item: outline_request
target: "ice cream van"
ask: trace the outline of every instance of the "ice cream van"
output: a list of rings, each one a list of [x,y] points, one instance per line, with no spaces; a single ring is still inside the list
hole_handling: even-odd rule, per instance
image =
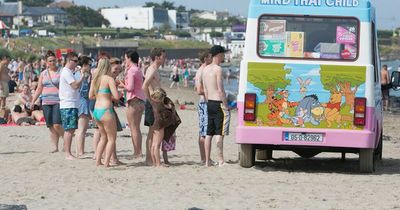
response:
[[[361,172],[374,172],[375,160],[382,158],[382,114],[380,76],[380,63],[377,42],[377,34],[374,9],[369,0],[251,0],[248,16],[244,56],[241,62],[238,103],[238,125],[236,129],[236,143],[240,145],[240,165],[244,167],[252,167],[257,159],[271,159],[273,150],[290,150],[305,158],[310,158],[322,152],[339,152],[344,159],[346,153],[359,153],[359,164]]]

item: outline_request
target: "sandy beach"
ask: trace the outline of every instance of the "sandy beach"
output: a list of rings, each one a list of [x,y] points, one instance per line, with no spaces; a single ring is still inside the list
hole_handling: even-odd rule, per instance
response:
[[[26,205],[27,209],[210,209],[400,209],[400,140],[397,127],[400,115],[385,113],[384,148],[383,161],[377,163],[376,173],[370,174],[359,174],[358,169],[358,155],[348,154],[345,162],[340,161],[340,154],[332,153],[323,153],[312,159],[303,159],[290,152],[274,152],[274,161],[260,162],[254,167],[249,169],[241,168],[238,164],[238,147],[234,141],[237,113],[232,113],[231,134],[224,139],[225,160],[229,163],[223,167],[214,167],[206,168],[200,164],[197,141],[198,131],[197,113],[194,106],[189,106],[184,110],[178,110],[183,122],[177,131],[177,150],[169,153],[172,166],[168,168],[154,168],[143,165],[144,159],[132,159],[132,146],[129,130],[118,133],[117,145],[118,157],[128,165],[108,169],[95,167],[94,161],[90,158],[73,161],[66,161],[63,153],[49,154],[50,142],[47,128],[43,126],[21,127],[0,127],[0,204],[13,205]],[[166,89],[170,97],[175,100],[197,103],[197,97],[191,89]],[[93,154],[92,145],[93,130],[89,130],[86,142],[86,150],[89,156]],[[121,121],[126,122],[123,109],[118,109]],[[142,126],[143,138],[147,136],[147,127]],[[212,158],[216,159],[214,141]]]

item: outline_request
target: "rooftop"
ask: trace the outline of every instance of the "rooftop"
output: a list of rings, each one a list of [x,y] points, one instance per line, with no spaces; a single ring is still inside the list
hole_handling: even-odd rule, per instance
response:
[[[17,16],[18,10],[18,8],[17,3],[2,3],[4,4],[0,4],[0,16]]]

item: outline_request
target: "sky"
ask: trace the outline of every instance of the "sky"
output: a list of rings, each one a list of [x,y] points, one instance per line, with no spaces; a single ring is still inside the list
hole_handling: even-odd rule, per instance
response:
[[[227,10],[233,15],[240,15],[247,16],[248,5],[250,0],[174,0],[169,0],[170,2],[174,2],[176,6],[182,5],[187,7],[188,9],[192,8],[194,9],[223,11]],[[400,7],[400,0],[371,0],[376,7],[378,19],[377,23],[379,29],[387,29],[392,30],[392,29],[400,27],[400,15],[397,15]],[[75,3],[79,5],[85,5],[97,9],[101,7],[112,7],[116,5],[120,7],[129,6],[142,6],[146,2],[156,2],[160,3],[164,0],[74,0]]]

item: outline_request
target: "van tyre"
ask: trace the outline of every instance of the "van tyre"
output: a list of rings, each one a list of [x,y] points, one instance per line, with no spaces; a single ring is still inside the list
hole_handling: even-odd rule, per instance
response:
[[[378,146],[375,150],[375,159],[380,161],[382,160],[383,148],[383,137],[382,139],[383,133],[382,135],[383,131],[382,130],[380,137]]]
[[[259,160],[271,160],[272,158],[273,151],[269,149],[267,150],[265,150],[257,149],[256,152],[256,159]]]
[[[375,171],[375,162],[374,153],[374,149],[360,149],[359,159],[360,171],[360,172],[365,173],[371,173]]]
[[[254,145],[248,144],[241,144],[241,150],[239,159],[240,166],[246,168],[250,168],[250,167],[254,166],[255,160],[255,150],[253,146]]]

